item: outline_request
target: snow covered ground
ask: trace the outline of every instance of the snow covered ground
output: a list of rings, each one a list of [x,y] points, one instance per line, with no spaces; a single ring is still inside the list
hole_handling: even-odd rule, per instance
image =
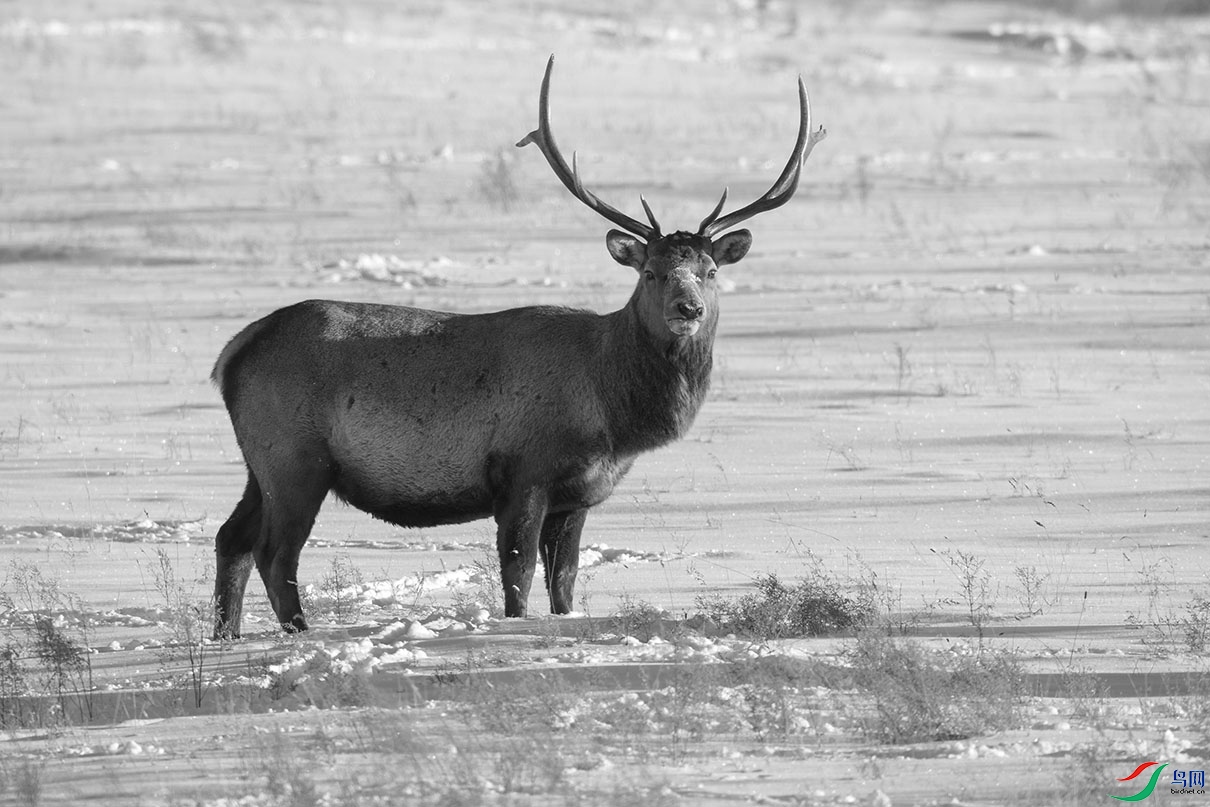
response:
[[[11,3],[0,10],[0,68],[5,74],[0,172],[0,801],[16,804],[178,805],[595,804],[1091,804],[1139,790],[1120,780],[1146,759],[1168,764],[1154,799],[1169,802],[1173,771],[1205,769],[1210,738],[1205,708],[1210,417],[1207,413],[1210,28],[1205,18],[1081,18],[999,4],[639,4],[608,7],[274,2],[189,12],[123,0],[113,5]],[[591,188],[633,214],[642,192],[671,226],[694,227],[726,185],[738,204],[763,192],[794,138],[794,76],[803,74],[829,138],[811,156],[796,200],[751,222],[756,246],[743,264],[726,268],[712,392],[688,438],[640,460],[612,498],[589,515],[573,616],[500,620],[491,523],[406,532],[329,501],[302,556],[301,581],[315,629],[302,637],[279,634],[259,581],[250,583],[244,640],[208,642],[213,536],[241,494],[242,461],[208,371],[222,345],[248,321],[303,298],[357,299],[472,312],[545,302],[611,311],[625,303],[635,280],[604,254],[602,222],[572,202],[540,159],[511,145],[534,125],[542,65],[559,53],[555,124]],[[986,725],[926,740],[888,741],[870,723],[889,694],[857,679],[855,636],[763,640],[720,629],[703,603],[750,594],[764,574],[794,582],[823,569],[836,580],[872,587],[889,632],[936,668],[976,670],[989,658],[1016,659],[1029,700],[1003,724],[998,697],[957,705]]]

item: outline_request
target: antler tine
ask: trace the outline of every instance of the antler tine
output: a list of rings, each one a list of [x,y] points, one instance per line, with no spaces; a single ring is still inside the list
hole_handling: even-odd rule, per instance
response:
[[[574,152],[570,168],[558,149],[550,124],[549,103],[550,85],[554,59],[553,53],[548,61],[540,92],[539,115],[539,128],[531,132],[515,145],[520,148],[532,143],[538,146],[557,177],[572,194],[591,209],[623,229],[648,241],[660,236],[659,224],[644,200],[644,207],[653,226],[648,226],[630,217],[603,201],[584,187],[579,177],[576,156]]]
[[[811,114],[809,97],[801,75],[798,80],[800,107],[800,127],[793,153],[778,178],[764,195],[752,203],[721,218],[715,218],[722,206],[703,221],[698,233],[708,238],[758,214],[781,206],[792,198],[797,189],[802,167],[815,145],[826,137],[827,131],[821,126],[817,131],[811,132]]]
[[[578,198],[583,199],[585,191],[583,187],[582,182],[578,173],[578,152],[573,149],[572,164],[573,193]]]
[[[644,196],[640,193],[640,200],[653,230],[653,235],[657,238],[660,234],[660,226],[650,206]]]
[[[727,199],[729,189],[725,187],[721,197],[716,206],[706,218],[701,221],[698,232],[703,233],[707,227],[715,221],[721,212]]]

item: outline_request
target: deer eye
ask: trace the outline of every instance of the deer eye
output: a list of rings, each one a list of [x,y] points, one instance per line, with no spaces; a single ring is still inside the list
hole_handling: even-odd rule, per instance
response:
[[[717,269],[710,269],[707,274],[707,279],[711,279],[715,277],[717,273]]]
[[[646,280],[655,280],[655,274],[650,270],[645,270],[644,273]]]

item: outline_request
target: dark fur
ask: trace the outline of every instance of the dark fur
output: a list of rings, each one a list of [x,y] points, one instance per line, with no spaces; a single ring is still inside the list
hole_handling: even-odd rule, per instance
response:
[[[408,528],[495,517],[507,616],[524,616],[537,557],[542,556],[552,612],[571,611],[581,532],[587,509],[605,500],[639,454],[679,438],[690,426],[708,390],[717,313],[713,269],[742,258],[751,240],[746,230],[719,238],[719,243],[677,232],[646,244],[613,230],[607,240],[616,259],[639,270],[639,283],[626,307],[607,315],[544,305],[469,316],[404,307],[311,300],[277,311],[243,329],[222,352],[214,370],[250,474],[244,496],[216,537],[216,636],[238,636],[244,590],[254,564],[263,579],[278,620],[288,630],[307,629],[297,598],[298,556],[328,491],[377,517]],[[677,335],[678,320],[691,320],[697,331]]]

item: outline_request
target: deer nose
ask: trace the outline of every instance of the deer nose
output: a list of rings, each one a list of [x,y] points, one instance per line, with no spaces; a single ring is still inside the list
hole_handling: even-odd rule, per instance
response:
[[[695,320],[701,318],[704,312],[704,306],[686,302],[681,302],[676,306],[686,320]]]

